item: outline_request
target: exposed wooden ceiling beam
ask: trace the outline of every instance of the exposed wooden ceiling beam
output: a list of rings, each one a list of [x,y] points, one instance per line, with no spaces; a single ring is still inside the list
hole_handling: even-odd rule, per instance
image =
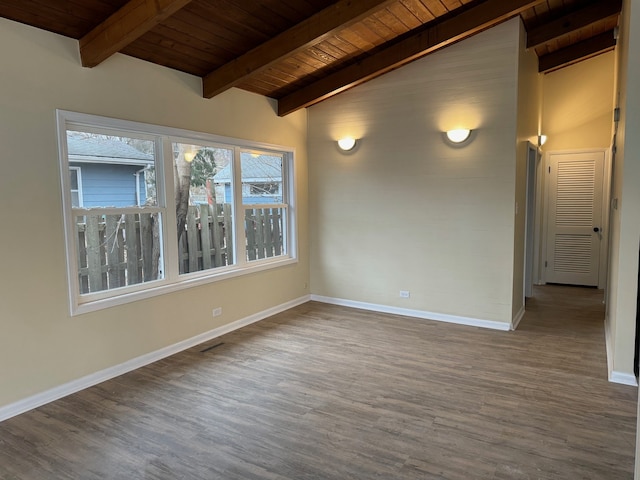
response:
[[[622,0],[601,0],[550,21],[528,31],[527,36],[527,48],[534,48],[547,42],[576,30],[590,25],[600,20],[618,16],[622,7]]]
[[[193,0],[131,0],[79,40],[82,66],[91,67],[96,66],[140,37],[185,6]]]
[[[615,47],[616,43],[613,29],[601,34],[546,55],[539,57],[539,72],[548,72],[570,64],[611,50]]]
[[[358,85],[444,47],[482,31],[519,14],[523,11],[545,2],[547,0],[485,0],[467,8],[462,7],[459,13],[444,20],[431,22],[415,30],[413,34],[396,43],[288,95],[278,101],[278,115],[283,116],[302,108],[310,106],[348,89]]]
[[[203,78],[203,97],[210,98],[241,83],[253,74],[259,73],[280,60],[284,57],[289,56],[320,42],[341,30],[385,8],[398,0],[341,0],[269,40],[243,55],[220,67]]]

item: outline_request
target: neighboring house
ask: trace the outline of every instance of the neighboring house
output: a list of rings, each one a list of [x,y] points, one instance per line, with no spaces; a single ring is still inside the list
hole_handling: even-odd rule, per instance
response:
[[[282,172],[282,158],[278,156],[258,155],[247,153],[241,153],[242,187],[243,204],[250,204],[281,203],[283,191]],[[220,170],[214,177],[214,182],[216,189],[216,199],[225,203],[230,203],[232,198],[231,181],[233,173],[230,164]]]
[[[153,166],[153,155],[144,153],[132,146],[120,141],[102,136],[87,136],[83,134],[70,134],[67,138],[68,154],[72,191],[72,203],[74,207],[122,207],[140,205],[145,203],[147,196],[147,188],[145,176],[145,171]]]

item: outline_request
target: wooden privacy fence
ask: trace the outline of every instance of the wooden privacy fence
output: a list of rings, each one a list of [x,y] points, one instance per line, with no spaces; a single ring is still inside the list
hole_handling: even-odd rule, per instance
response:
[[[77,221],[79,281],[80,293],[96,292],[144,282],[160,278],[161,253],[158,214],[144,213],[105,215],[98,214],[79,217]],[[178,245],[179,255],[178,264],[180,273],[194,272],[234,264],[232,211],[230,204],[189,206],[184,233],[180,237]],[[246,208],[245,213],[245,224],[247,261],[277,256],[284,254],[283,237],[283,210],[279,208]]]
[[[153,254],[158,256],[159,248],[158,241],[154,247],[155,230],[157,232],[157,214],[143,213],[119,215],[90,215],[79,217],[76,226],[78,241],[77,249],[79,284],[80,294],[111,289],[157,279],[158,263]]]
[[[179,270],[181,274],[199,271],[207,269],[229,265],[233,263],[233,256],[232,212],[230,204],[211,205],[203,204],[196,206],[190,206],[187,214],[185,232],[181,235],[179,245]],[[213,213],[214,207],[216,211],[215,217]]]
[[[278,208],[245,208],[245,226],[246,238],[247,260],[253,260],[277,256],[283,254],[282,215],[282,210]]]

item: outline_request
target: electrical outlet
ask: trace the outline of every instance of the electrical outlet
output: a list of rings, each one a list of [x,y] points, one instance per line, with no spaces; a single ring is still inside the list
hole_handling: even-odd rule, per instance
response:
[[[213,317],[217,317],[221,315],[222,315],[222,307],[217,307],[212,310],[212,315]]]
[[[409,291],[401,290],[399,294],[400,297],[403,298],[410,298],[410,293]]]

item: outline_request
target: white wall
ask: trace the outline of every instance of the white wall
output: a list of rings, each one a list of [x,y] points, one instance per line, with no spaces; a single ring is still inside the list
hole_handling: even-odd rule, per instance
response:
[[[311,287],[316,295],[510,324],[512,319],[516,130],[520,20],[514,19],[317,105],[309,109],[309,129],[311,244]],[[453,148],[443,142],[441,131],[461,126],[475,128],[475,139],[463,148]],[[356,151],[346,156],[337,151],[335,140],[347,133],[361,139]],[[410,290],[411,299],[399,299],[399,290]]]
[[[549,138],[543,147],[543,151],[595,148],[609,148],[611,144],[612,130],[614,78],[615,68],[615,52],[609,52],[544,75],[543,80],[542,132]]]
[[[615,368],[633,373],[633,344],[635,337],[635,325],[638,279],[638,253],[640,238],[640,134],[640,64],[637,60],[640,56],[640,5],[634,0],[624,0],[620,22],[616,61],[617,104],[621,113],[617,136],[612,187],[612,197],[617,200],[617,208],[612,209],[611,224],[612,232],[608,294],[609,302],[607,306],[607,326],[612,340],[610,344]],[[640,479],[640,402],[638,412],[635,465],[635,479]]]
[[[526,32],[523,25],[520,26],[519,47],[517,105],[517,134],[516,157],[515,201],[518,207],[514,209],[515,220],[513,278],[513,295],[512,316],[516,321],[524,312],[524,292],[526,223],[527,193],[527,168],[529,143],[537,144],[537,137],[539,129],[542,98],[542,78],[538,71],[538,58],[534,50],[526,48]]]
[[[616,145],[617,149],[614,160],[612,191],[612,197],[617,200],[617,208],[611,209],[611,246],[609,284],[607,294],[607,327],[610,339],[609,346],[612,362],[610,366],[613,370],[631,376],[633,371],[636,307],[638,283],[638,255],[640,236],[640,63],[640,7],[636,1],[625,0],[623,4],[617,52],[617,87],[621,114]]]
[[[118,54],[92,70],[80,67],[77,42],[0,18],[0,155],[3,171],[0,177],[0,344],[0,407],[78,378],[115,365],[305,295],[309,275],[308,264],[306,138],[306,113],[302,111],[279,119],[273,101],[235,89],[211,100],[202,99],[200,79]],[[300,260],[298,264],[207,285],[71,318],[68,313],[61,201],[57,154],[55,112],[57,108],[187,129],[296,147]],[[213,320],[210,309],[222,305],[224,314]]]

